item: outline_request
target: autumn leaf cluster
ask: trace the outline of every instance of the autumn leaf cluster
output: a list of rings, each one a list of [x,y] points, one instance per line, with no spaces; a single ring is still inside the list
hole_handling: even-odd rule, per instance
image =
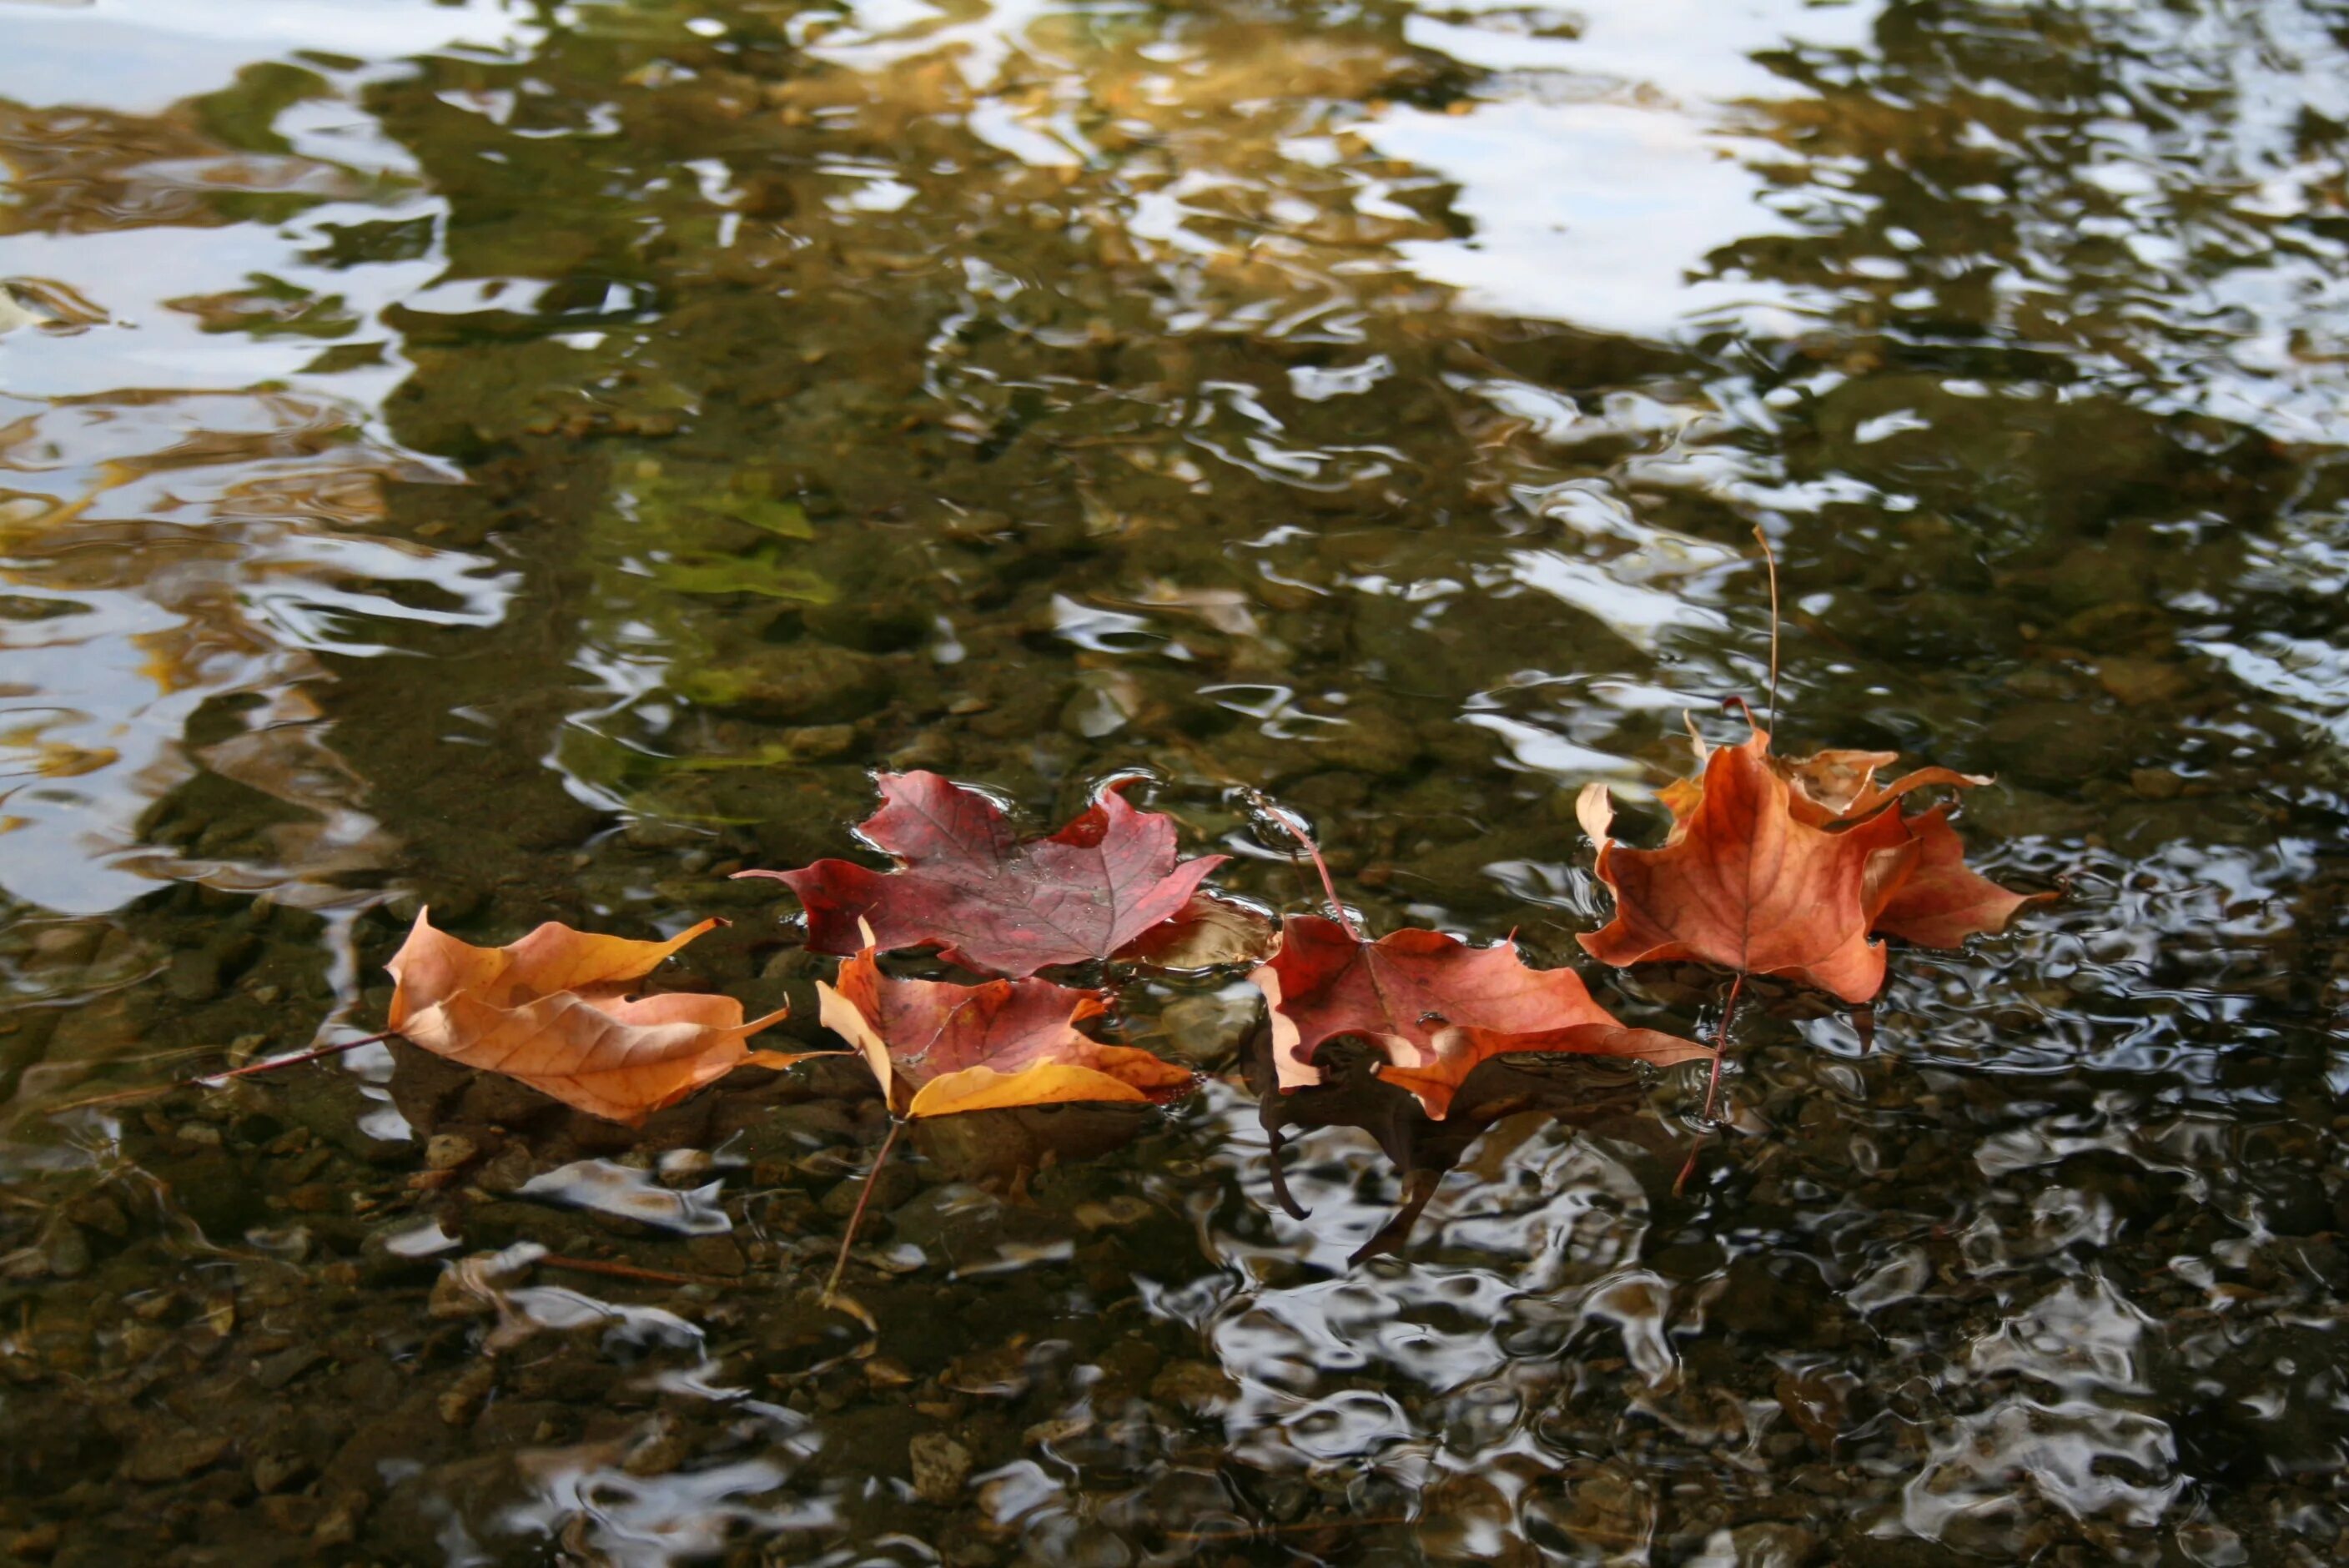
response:
[[[1480,948],[1440,931],[1406,927],[1371,940],[1342,906],[1272,920],[1206,887],[1226,856],[1179,857],[1174,820],[1132,806],[1121,779],[1054,834],[1021,841],[1000,804],[981,790],[922,771],[879,776],[882,804],[856,832],[891,868],[826,859],[793,871],[741,872],[784,882],[805,911],[807,948],[844,960],[832,982],[819,985],[822,1023],[868,1064],[895,1117],[911,1119],[1066,1101],[1162,1103],[1188,1090],[1193,1073],[1144,1049],[1096,1037],[1120,977],[1154,968],[1240,967],[1263,995],[1272,1087],[1283,1097],[1321,1086],[1323,1047],[1350,1037],[1374,1052],[1376,1078],[1412,1098],[1417,1116],[1441,1123],[1470,1074],[1495,1057],[1563,1055],[1638,1060],[1661,1067],[1715,1056],[1714,1047],[1617,1020],[1572,969],[1529,967],[1512,941]],[[1660,793],[1674,821],[1661,846],[1641,850],[1614,841],[1611,799],[1596,784],[1578,802],[1616,914],[1581,945],[1613,966],[1676,960],[1797,982],[1856,1005],[1870,1001],[1885,982],[1885,936],[1944,947],[2002,927],[2031,897],[2008,892],[1966,868],[1947,804],[1907,811],[1917,792],[1983,782],[1938,767],[1879,781],[1891,754],[1839,750],[1781,760],[1758,726],[1743,744],[1700,750],[1700,771]],[[729,997],[669,995],[628,1000],[629,987],[714,921],[663,943],[631,942],[548,924],[506,948],[477,949],[435,931],[423,914],[397,957],[390,1027],[429,1051],[518,1078],[589,1113],[633,1123],[740,1066],[787,1067],[805,1055],[753,1050],[745,1042],[781,1015],[749,1021]],[[924,948],[985,978],[974,985],[888,974],[883,953]],[[1074,966],[1098,983],[1068,985],[1041,973]]]

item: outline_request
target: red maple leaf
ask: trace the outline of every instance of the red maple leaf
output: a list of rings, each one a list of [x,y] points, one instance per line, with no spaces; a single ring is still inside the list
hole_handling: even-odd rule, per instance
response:
[[[771,878],[789,884],[807,910],[809,950],[846,956],[861,951],[860,922],[868,923],[881,949],[936,944],[949,961],[980,971],[1021,978],[1050,965],[1109,958],[1182,911],[1204,879],[1228,857],[1211,855],[1176,863],[1174,821],[1164,814],[1137,812],[1123,798],[1123,780],[1102,791],[1088,810],[1051,837],[1020,843],[995,799],[931,772],[879,776],[884,805],[857,830],[865,841],[901,862],[894,872],[879,872],[846,861],[824,860],[793,872],[745,871],[738,876]]]
[[[1836,833],[1808,823],[1795,813],[1789,784],[1770,763],[1768,733],[1756,727],[1747,742],[1713,749],[1706,760],[1700,796],[1663,847],[1646,851],[1624,848],[1610,839],[1611,810],[1603,784],[1588,786],[1579,803],[1583,825],[1599,847],[1597,872],[1616,895],[1618,913],[1605,928],[1578,938],[1591,954],[1612,965],[1679,959],[1708,963],[1743,974],[1778,975],[1802,981],[1857,1005],[1875,997],[1886,974],[1883,944],[1868,939],[1871,924],[1922,853],[1893,809]]]
[[[1334,920],[1309,914],[1285,918],[1281,947],[1249,977],[1268,997],[1277,1081],[1286,1090],[1321,1083],[1312,1055],[1328,1039],[1350,1034],[1371,1039],[1388,1057],[1377,1076],[1414,1094],[1432,1118],[1443,1119],[1460,1084],[1478,1063],[1498,1054],[1535,1051],[1640,1057],[1661,1066],[1713,1054],[1707,1047],[1655,1031],[1627,1027],[1592,1000],[1579,977],[1568,969],[1537,971],[1526,967],[1513,943],[1478,949],[1440,932],[1407,928],[1368,943]]]

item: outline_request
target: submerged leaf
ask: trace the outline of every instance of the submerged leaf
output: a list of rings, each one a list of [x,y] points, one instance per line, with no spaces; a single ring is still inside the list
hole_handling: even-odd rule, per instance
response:
[[[823,1023],[862,1052],[895,1114],[916,1119],[994,1109],[1084,1101],[1153,1102],[1176,1097],[1194,1083],[1193,1074],[1141,1049],[1102,1044],[1079,1032],[1075,1026],[1105,1011],[1102,995],[1035,979],[995,980],[974,986],[889,977],[880,971],[870,946],[843,965],[834,985],[819,983]]]
[[[1249,977],[1268,997],[1276,1077],[1283,1090],[1311,1087],[1323,1081],[1313,1054],[1325,1041],[1349,1034],[1371,1039],[1387,1057],[1378,1077],[1414,1094],[1431,1118],[1443,1119],[1458,1087],[1477,1065],[1497,1055],[1524,1052],[1556,1052],[1641,1058],[1661,1066],[1713,1054],[1707,1047],[1655,1031],[1626,1027],[1593,1000],[1573,971],[1527,969],[1512,943],[1478,949],[1440,932],[1406,928],[1371,944],[1331,919],[1309,915],[1285,919],[1281,948]]]
[[[666,942],[646,942],[586,933],[550,922],[504,948],[478,948],[438,931],[420,910],[410,935],[387,965],[396,981],[388,1027],[416,1045],[462,1065],[511,1077],[589,1114],[633,1125],[742,1065],[785,1068],[810,1054],[750,1050],[744,1042],[786,1016],[780,1011],[746,1023],[740,1002],[721,995],[674,994],[626,1001],[621,994],[672,954],[720,923],[709,919]]]
[[[782,881],[807,908],[809,950],[846,956],[869,944],[859,934],[860,923],[868,923],[880,949],[936,944],[948,960],[985,972],[1021,978],[1053,965],[1108,959],[1185,909],[1205,877],[1227,858],[1216,855],[1176,862],[1174,823],[1164,814],[1134,811],[1117,785],[1104,790],[1085,812],[1050,838],[1020,843],[994,799],[931,772],[879,776],[884,804],[859,830],[862,839],[901,862],[886,873],[845,861],[825,860],[796,871],[737,872]]]
[[[814,605],[831,604],[838,595],[831,581],[812,570],[781,564],[750,555],[678,560],[660,563],[655,572],[658,581],[668,589],[689,593],[746,593]]]

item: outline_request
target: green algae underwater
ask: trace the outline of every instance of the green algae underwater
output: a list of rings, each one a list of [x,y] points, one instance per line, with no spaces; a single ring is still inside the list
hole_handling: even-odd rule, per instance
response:
[[[2349,393],[2347,10],[2336,5],[2020,7],[1962,0],[1578,5],[724,1],[0,5],[0,1561],[71,1564],[1595,1564],[2329,1563],[2344,1555],[2349,1276]],[[749,869],[852,854],[877,769],[929,769],[990,789],[1042,831],[1131,769],[1237,896],[1311,907],[1258,796],[1305,817],[1370,927],[1433,926],[1577,969],[1627,1023],[1710,1038],[1723,987],[1699,970],[1602,971],[1575,944],[1609,916],[1573,797],[1599,779],[1651,842],[1695,713],[1764,689],[1769,634],[1755,526],[1781,563],[1785,748],[1873,747],[1981,774],[1962,829],[1983,870],[2070,897],[1960,953],[1899,952],[1874,1035],[1793,992],[1750,989],[1737,1016],[1725,1133],[1679,1195],[1702,1071],[1507,1086],[1515,1112],[1444,1130],[1354,1111],[1267,1129],[1255,1095],[1256,1000],[1227,971],[1153,974],[1123,989],[1117,1034],[1205,1076],[1180,1104],[945,1119],[865,1182],[888,1113],[853,1060],[740,1077],[628,1130],[383,1046],[208,1088],[76,1103],[376,1032],[415,912],[485,945],[548,920],[648,938],[722,914],[663,981],[792,1013],[760,1043],[818,1048],[817,958]],[[848,1312],[816,1295],[861,1200]]]

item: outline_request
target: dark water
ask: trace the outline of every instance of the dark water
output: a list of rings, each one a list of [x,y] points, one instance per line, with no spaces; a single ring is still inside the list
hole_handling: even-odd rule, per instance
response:
[[[62,1563],[2327,1563],[2346,1557],[2349,997],[2349,8],[2302,0],[2148,5],[1609,0],[1584,6],[735,0],[559,5],[401,0],[0,2],[0,1553]],[[1219,1075],[1172,1114],[1102,1131],[1071,1116],[932,1142],[882,1180],[843,1315],[813,1295],[885,1118],[853,1070],[750,1075],[629,1136],[375,1049],[220,1089],[76,1103],[381,1026],[386,958],[420,901],[466,938],[502,943],[547,917],[643,935],[726,913],[674,980],[813,1016],[815,976],[769,890],[721,873],[846,851],[875,766],[926,767],[1000,789],[1043,826],[1132,767],[1245,893],[1304,909],[1295,870],[1249,832],[1241,785],[1309,816],[1369,919],[1520,939],[1642,1023],[1709,1028],[1722,988],[1697,972],[1606,976],[1571,942],[1605,914],[1570,802],[1591,778],[1633,800],[1682,769],[1682,715],[1766,683],[1760,524],[1783,562],[1786,743],[1879,747],[1998,777],[1964,818],[1978,861],[2070,898],[1963,954],[1900,954],[1868,1054],[1847,1020],[1782,994],[1741,1017],[1732,1135],[1673,1198],[1697,1099],[1677,1076],[1584,1118],[1507,1119],[1465,1150],[1400,1254],[1347,1267],[1405,1190],[1361,1133],[1316,1131],[1285,1155],[1305,1223],[1276,1212],[1256,1109],[1233,1064],[1249,994],[1217,975],[1129,995],[1125,1030]],[[521,1241],[697,1284],[478,1262]]]

